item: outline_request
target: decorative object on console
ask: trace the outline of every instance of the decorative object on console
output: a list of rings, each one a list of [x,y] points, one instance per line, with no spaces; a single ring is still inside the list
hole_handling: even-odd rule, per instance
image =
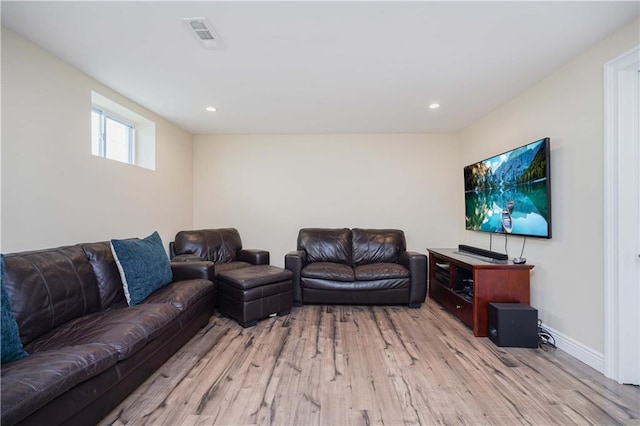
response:
[[[141,240],[137,239],[120,240],[112,239],[111,244],[113,254],[119,269],[124,289],[125,296],[129,305],[133,306],[138,304],[155,291],[170,283],[172,279],[171,266],[158,233],[156,232]]]

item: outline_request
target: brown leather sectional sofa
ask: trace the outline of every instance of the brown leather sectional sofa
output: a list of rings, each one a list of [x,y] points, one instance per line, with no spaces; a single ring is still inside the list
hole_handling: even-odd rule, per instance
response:
[[[229,229],[181,231],[170,245],[173,282],[156,291],[139,304],[129,307],[125,299],[122,281],[108,241],[6,255],[4,281],[27,357],[3,364],[1,371],[1,424],[95,424],[114,408],[206,324],[213,313],[216,300],[215,274],[256,265],[269,265],[269,253],[265,250],[243,250],[238,230]],[[284,264],[292,273],[294,303],[363,304],[407,304],[411,307],[419,307],[426,295],[427,262],[424,254],[406,251],[405,235],[401,230],[333,229],[306,228],[299,231],[297,250],[286,255]]]
[[[207,323],[214,310],[215,290],[213,279],[213,264],[209,262],[172,263],[173,282],[155,292],[140,304],[129,307],[124,297],[121,279],[108,242],[100,242],[5,255],[5,284],[13,305],[13,312],[19,327],[21,341],[30,356],[1,365],[1,425],[26,424],[95,424],[115,407]]]
[[[299,231],[296,250],[285,255],[285,267],[293,272],[294,305],[309,304],[405,304],[417,309],[425,300],[427,287],[427,256],[421,253],[406,251],[406,241],[403,231],[390,229],[339,229],[305,228]]]

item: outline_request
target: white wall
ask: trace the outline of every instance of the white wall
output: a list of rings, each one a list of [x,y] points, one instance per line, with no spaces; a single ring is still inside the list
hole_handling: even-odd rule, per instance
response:
[[[552,240],[528,239],[524,255],[535,267],[532,272],[531,304],[539,310],[539,318],[550,327],[573,340],[587,352],[601,362],[604,348],[603,263],[603,64],[638,44],[638,20],[584,53],[550,76],[463,131],[460,136],[462,145],[459,167],[546,136],[551,138],[552,218],[553,236]],[[463,240],[477,246],[487,247],[490,238],[484,234],[463,231]],[[511,254],[519,254],[523,238],[511,237],[509,246]],[[502,248],[503,238],[494,238],[494,247]],[[463,222],[459,221],[457,227],[463,228]]]
[[[8,252],[54,247],[59,245],[147,235],[154,230],[159,231],[166,246],[178,230],[191,227],[193,211],[192,182],[192,139],[191,135],[149,111],[137,105],[8,30],[2,29],[2,220],[1,251]],[[156,171],[91,156],[90,122],[91,89],[156,122]]]
[[[194,141],[194,228],[238,227],[245,248],[262,248],[271,251],[271,264],[283,266],[286,252],[295,250],[298,231],[304,227],[346,227],[399,228],[405,232],[408,248],[425,253],[427,247],[453,246],[458,240],[458,219],[464,216],[461,198],[462,171],[457,166],[459,156],[457,136],[453,135],[271,135],[195,136]]]

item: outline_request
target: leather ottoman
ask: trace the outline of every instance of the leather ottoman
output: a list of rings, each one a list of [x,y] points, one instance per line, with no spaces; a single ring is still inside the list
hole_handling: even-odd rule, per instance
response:
[[[218,274],[217,283],[219,309],[222,314],[230,316],[236,320],[244,327],[249,327],[255,325],[259,319],[265,318],[275,313],[281,316],[289,314],[293,304],[292,271],[269,265],[258,265],[227,271],[222,271]]]

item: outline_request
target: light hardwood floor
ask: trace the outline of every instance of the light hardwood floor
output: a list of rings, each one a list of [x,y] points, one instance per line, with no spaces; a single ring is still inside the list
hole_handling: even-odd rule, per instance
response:
[[[475,338],[470,330],[429,299],[420,310],[403,307],[328,306],[306,306],[295,308],[289,316],[269,318],[248,329],[238,326],[233,320],[217,316],[140,387],[102,421],[101,425],[256,425],[482,424],[599,424],[640,424],[640,388],[618,384],[559,350],[498,348],[487,338]]]

